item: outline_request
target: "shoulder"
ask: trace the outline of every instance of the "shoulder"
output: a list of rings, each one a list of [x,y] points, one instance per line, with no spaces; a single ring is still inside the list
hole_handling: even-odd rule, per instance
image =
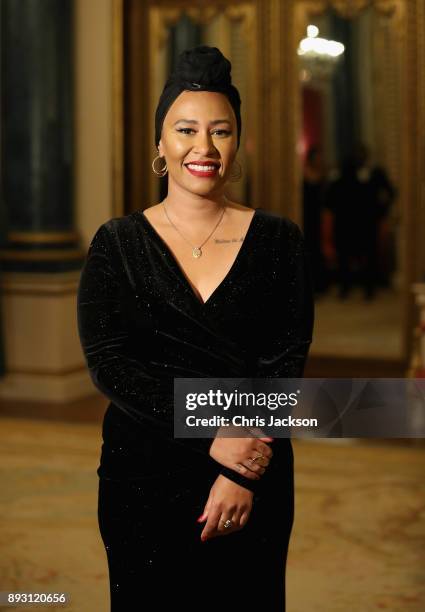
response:
[[[265,210],[261,207],[256,209],[257,210],[257,214],[263,223],[266,232],[270,232],[270,237],[276,236],[287,242],[290,241],[303,242],[303,233],[299,225],[288,217],[276,212]]]
[[[124,232],[131,229],[134,224],[134,217],[136,213],[135,212],[121,216],[112,217],[106,220],[99,225],[93,236],[92,242],[98,239],[112,240],[119,237]]]
[[[105,226],[106,230],[112,233],[119,231],[124,231],[129,228],[133,226],[134,222],[134,217],[141,212],[136,211],[126,215],[113,217],[107,220],[103,225]]]
[[[130,243],[134,242],[134,225],[133,218],[136,213],[132,213],[122,216],[111,217],[100,224],[93,235],[89,245],[87,255],[102,255],[110,257],[114,259],[122,256],[124,246],[126,242]]]

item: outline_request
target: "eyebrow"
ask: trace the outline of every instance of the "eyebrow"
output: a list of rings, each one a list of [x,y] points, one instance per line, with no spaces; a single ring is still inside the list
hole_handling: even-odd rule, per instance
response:
[[[210,125],[214,125],[222,123],[227,123],[231,126],[231,122],[227,119],[218,119],[210,122]],[[198,124],[198,121],[189,119],[179,119],[172,125],[175,126],[178,122],[183,122],[191,124]]]

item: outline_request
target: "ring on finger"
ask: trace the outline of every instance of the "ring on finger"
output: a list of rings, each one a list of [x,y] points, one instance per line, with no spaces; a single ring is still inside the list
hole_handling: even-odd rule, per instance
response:
[[[233,524],[233,521],[231,519],[227,519],[227,520],[223,522],[223,527],[226,529],[230,528]]]
[[[259,459],[264,458],[264,455],[260,453],[256,457],[252,458],[249,458],[248,461],[252,464],[253,464]]]

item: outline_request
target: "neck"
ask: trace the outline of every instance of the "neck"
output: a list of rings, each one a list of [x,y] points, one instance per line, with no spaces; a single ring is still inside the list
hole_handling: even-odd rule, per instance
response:
[[[209,221],[214,221],[225,206],[231,203],[222,192],[211,194],[204,196],[191,193],[184,190],[177,186],[171,188],[169,183],[169,190],[166,198],[162,202],[166,207],[167,211],[173,218],[185,223],[196,225],[197,223],[202,224]]]

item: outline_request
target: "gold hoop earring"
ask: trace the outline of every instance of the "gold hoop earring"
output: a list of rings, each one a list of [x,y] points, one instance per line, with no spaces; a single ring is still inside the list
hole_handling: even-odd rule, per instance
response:
[[[232,172],[229,177],[229,181],[234,182],[235,182],[239,181],[242,176],[242,167],[240,163],[236,160],[235,159],[233,163],[236,163],[239,167],[239,169],[236,174],[232,174]]]
[[[157,170],[155,167],[155,163],[157,159],[161,159],[161,155],[160,157],[159,155],[155,157],[152,163],[152,167],[153,171],[158,177],[162,177],[166,175],[168,170],[167,165],[167,163],[165,163],[165,165],[161,170]]]

